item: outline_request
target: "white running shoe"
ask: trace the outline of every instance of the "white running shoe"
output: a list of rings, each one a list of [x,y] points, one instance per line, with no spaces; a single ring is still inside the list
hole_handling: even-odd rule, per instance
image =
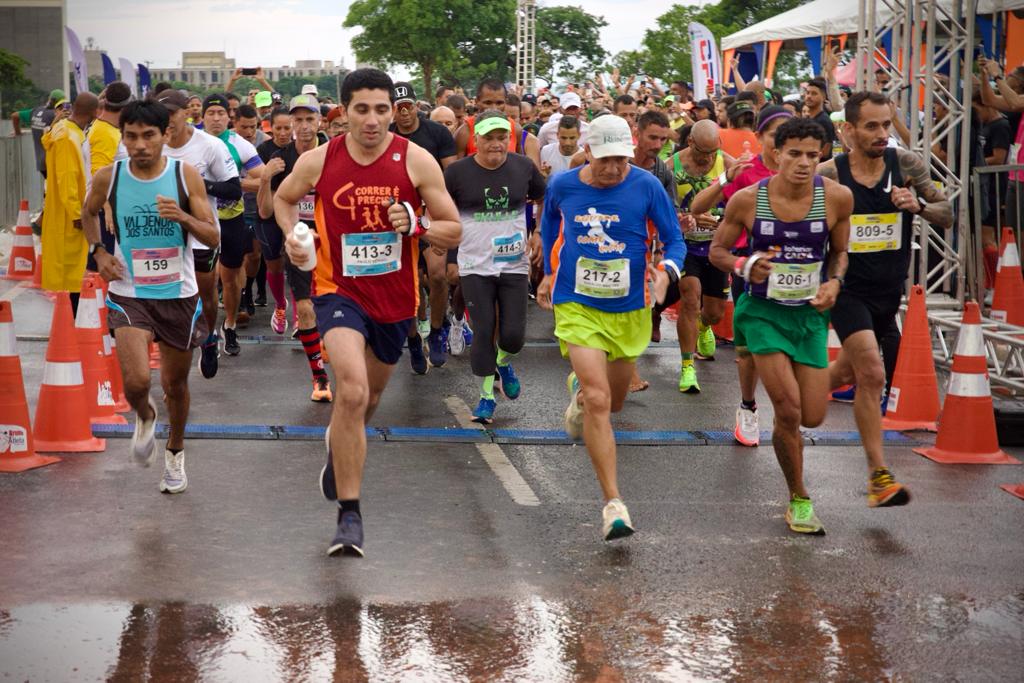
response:
[[[183,450],[176,454],[172,453],[169,449],[165,449],[164,455],[165,465],[163,476],[159,485],[159,491],[172,494],[183,492],[187,487],[187,478],[184,467],[185,450]]]
[[[564,422],[565,430],[570,439],[575,440],[581,439],[583,434],[583,409],[578,400],[579,398],[580,387],[575,372],[571,372],[567,379],[567,386],[570,396],[570,402],[566,409],[564,417]]]
[[[734,438],[739,444],[750,447],[757,447],[759,444],[759,419],[756,411],[744,408],[742,405],[736,410],[736,419],[734,433]]]
[[[131,444],[131,451],[137,463],[143,467],[150,467],[157,449],[155,435],[157,409],[152,397],[148,397],[148,403],[153,412],[153,417],[149,420],[142,420],[137,416]]]
[[[609,541],[630,536],[636,531],[631,523],[627,508],[620,499],[616,498],[608,501],[603,510],[603,537],[605,541]]]
[[[448,337],[450,355],[459,356],[465,351],[466,345],[464,334],[465,319],[459,320],[452,317]]]

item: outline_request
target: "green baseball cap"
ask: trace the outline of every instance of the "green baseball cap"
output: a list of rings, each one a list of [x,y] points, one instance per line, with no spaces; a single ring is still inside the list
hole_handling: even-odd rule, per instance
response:
[[[254,98],[254,106],[259,108],[272,106],[273,102],[271,91],[259,91]]]
[[[491,132],[499,129],[507,131],[511,131],[511,126],[507,118],[503,117],[494,116],[475,122],[473,134],[483,136]]]
[[[49,98],[52,100],[61,100],[65,99],[65,94],[63,90],[59,89],[55,89],[50,92]]]

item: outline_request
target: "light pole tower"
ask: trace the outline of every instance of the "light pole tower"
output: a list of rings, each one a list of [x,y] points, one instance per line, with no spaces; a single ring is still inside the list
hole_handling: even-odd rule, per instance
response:
[[[534,89],[535,75],[535,58],[536,36],[535,32],[536,18],[536,0],[517,0],[516,63],[516,82],[527,93],[532,93]]]

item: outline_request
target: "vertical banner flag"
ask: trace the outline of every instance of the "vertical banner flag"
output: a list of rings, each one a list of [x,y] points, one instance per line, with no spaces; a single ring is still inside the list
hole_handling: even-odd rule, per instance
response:
[[[721,64],[714,36],[707,27],[699,23],[691,22],[689,26],[691,49],[693,88],[693,95],[696,100],[709,99],[723,82]]]
[[[148,68],[142,64],[137,64],[141,94],[141,98],[147,98],[151,85],[151,77]]]
[[[129,60],[123,57],[119,59],[121,79],[124,82],[129,85],[133,97],[138,97],[138,90],[134,65]]]
[[[79,93],[89,92],[86,60],[79,39],[73,30],[69,27],[65,27],[73,73],[78,94]]]
[[[115,70],[111,60],[106,53],[102,53],[101,56],[103,68],[103,75],[104,85],[108,85],[117,79]]]

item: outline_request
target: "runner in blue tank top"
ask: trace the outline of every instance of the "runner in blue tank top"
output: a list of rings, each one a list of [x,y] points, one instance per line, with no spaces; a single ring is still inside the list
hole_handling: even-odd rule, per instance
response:
[[[150,396],[149,344],[159,342],[162,386],[166,399],[170,431],[164,454],[164,472],[159,487],[163,493],[181,493],[186,487],[183,441],[189,406],[187,379],[193,351],[208,334],[196,280],[193,249],[218,247],[219,235],[201,175],[195,167],[162,154],[163,146],[168,141],[169,110],[161,103],[147,100],[131,102],[121,111],[120,127],[129,158],[97,171],[82,210],[83,228],[99,272],[110,284],[107,304],[110,310],[109,323],[116,336],[118,357],[123,371],[125,395],[137,415],[131,450],[138,464],[149,466],[158,447],[155,439],[156,407]],[[108,223],[115,236],[114,254],[107,252],[100,241],[99,212],[108,201],[111,208]]]
[[[803,447],[800,426],[815,427],[825,418],[829,385],[827,350],[828,310],[834,305],[848,267],[847,246],[853,201],[851,191],[835,182],[814,174],[826,133],[817,123],[806,119],[793,119],[782,124],[775,133],[775,151],[780,173],[736,193],[727,205],[726,214],[712,242],[710,257],[715,267],[735,273],[749,283],[735,307],[734,330],[737,354],[750,353],[774,408],[773,446],[790,490],[786,519],[791,531],[823,535],[823,528],[814,511],[803,481]],[[750,236],[752,255],[735,257],[730,250],[745,231]]]

